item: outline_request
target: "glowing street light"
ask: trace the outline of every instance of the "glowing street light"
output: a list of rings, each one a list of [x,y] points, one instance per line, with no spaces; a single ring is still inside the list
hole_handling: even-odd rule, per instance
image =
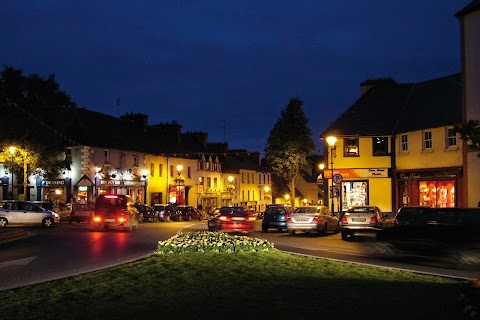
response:
[[[333,136],[328,136],[326,139],[327,142],[330,147],[331,163],[330,161],[331,167],[331,174],[332,182],[331,186],[332,186],[331,192],[332,190],[331,199],[331,211],[333,214],[334,210],[334,206],[333,189],[334,184],[333,180],[334,170],[334,155],[333,151],[336,149],[336,145],[337,138]]]
[[[181,176],[181,171],[183,170],[183,166],[180,164],[179,163],[176,167],[178,174],[178,176],[176,180],[177,184],[176,201],[178,204],[183,205],[183,200],[181,197],[182,194],[181,185],[183,181],[183,179]]]

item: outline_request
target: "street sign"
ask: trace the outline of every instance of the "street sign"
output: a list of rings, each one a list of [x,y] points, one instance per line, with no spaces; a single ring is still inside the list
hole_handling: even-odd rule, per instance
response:
[[[340,194],[340,188],[336,186],[330,186],[330,198],[338,198]]]
[[[334,174],[333,177],[333,182],[337,184],[341,183],[343,180],[343,178],[341,174]]]

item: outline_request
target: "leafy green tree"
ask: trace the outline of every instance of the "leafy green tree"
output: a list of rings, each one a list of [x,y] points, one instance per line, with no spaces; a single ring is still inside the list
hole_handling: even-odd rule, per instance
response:
[[[308,125],[308,121],[302,108],[303,102],[298,97],[290,99],[289,103],[281,112],[280,117],[270,132],[265,150],[265,156],[268,166],[272,169],[273,173],[279,177],[287,184],[291,194],[291,202],[292,208],[295,204],[295,194],[296,184],[301,174],[308,167],[308,156],[315,154],[315,145],[312,139],[312,133]]]
[[[480,120],[470,120],[465,123],[456,125],[454,129],[455,132],[460,133],[462,140],[466,142],[470,149],[478,151],[477,156],[480,156]]]
[[[0,109],[3,121],[0,132],[0,151],[8,159],[8,146],[15,146],[18,152],[14,162],[14,172],[18,174],[19,180],[23,178],[24,186],[28,174],[37,173],[40,167],[44,177],[48,179],[56,178],[60,172],[70,168],[71,161],[63,156],[69,142],[58,133],[53,126],[46,124],[43,119],[54,111],[54,108],[76,108],[76,104],[60,87],[56,80],[54,75],[50,75],[45,79],[35,73],[29,76],[24,76],[22,71],[5,65],[0,75]]]

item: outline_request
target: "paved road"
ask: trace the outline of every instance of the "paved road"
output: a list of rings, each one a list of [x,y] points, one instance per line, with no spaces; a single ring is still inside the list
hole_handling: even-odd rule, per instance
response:
[[[191,222],[143,223],[138,230],[131,232],[120,232],[112,231],[100,232],[90,231],[85,224],[63,224],[50,230],[39,228],[27,228],[17,229],[31,232],[33,236],[13,242],[0,243],[0,290],[8,289],[61,278],[105,268],[135,260],[149,255],[155,252],[158,241],[168,239],[179,231],[206,231],[206,222]],[[472,244],[448,247],[434,243],[420,243],[421,250],[413,244],[402,245],[388,242],[378,241],[367,235],[343,242],[338,234],[323,236],[311,236],[300,234],[292,237],[285,232],[272,231],[268,233],[262,233],[258,224],[257,229],[251,236],[265,238],[274,243],[276,248],[290,252],[357,263],[376,265],[466,279],[480,279],[480,244]]]

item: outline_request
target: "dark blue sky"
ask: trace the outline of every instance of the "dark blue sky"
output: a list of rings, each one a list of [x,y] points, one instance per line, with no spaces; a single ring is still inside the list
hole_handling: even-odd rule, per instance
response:
[[[54,74],[61,87],[81,107],[116,116],[132,111],[149,115],[149,125],[176,120],[183,125],[183,131],[204,131],[209,133],[209,142],[229,142],[229,148],[263,152],[269,132],[292,97],[299,97],[304,103],[303,109],[319,149],[319,134],[360,96],[359,84],[368,78],[390,77],[399,82],[418,82],[460,72],[460,36],[459,22],[453,15],[468,4],[470,0],[404,0],[400,1],[366,0],[305,1],[301,0],[196,1],[133,1],[3,0],[1,5],[0,34],[0,64],[23,70],[25,76],[36,73],[42,76]]]

